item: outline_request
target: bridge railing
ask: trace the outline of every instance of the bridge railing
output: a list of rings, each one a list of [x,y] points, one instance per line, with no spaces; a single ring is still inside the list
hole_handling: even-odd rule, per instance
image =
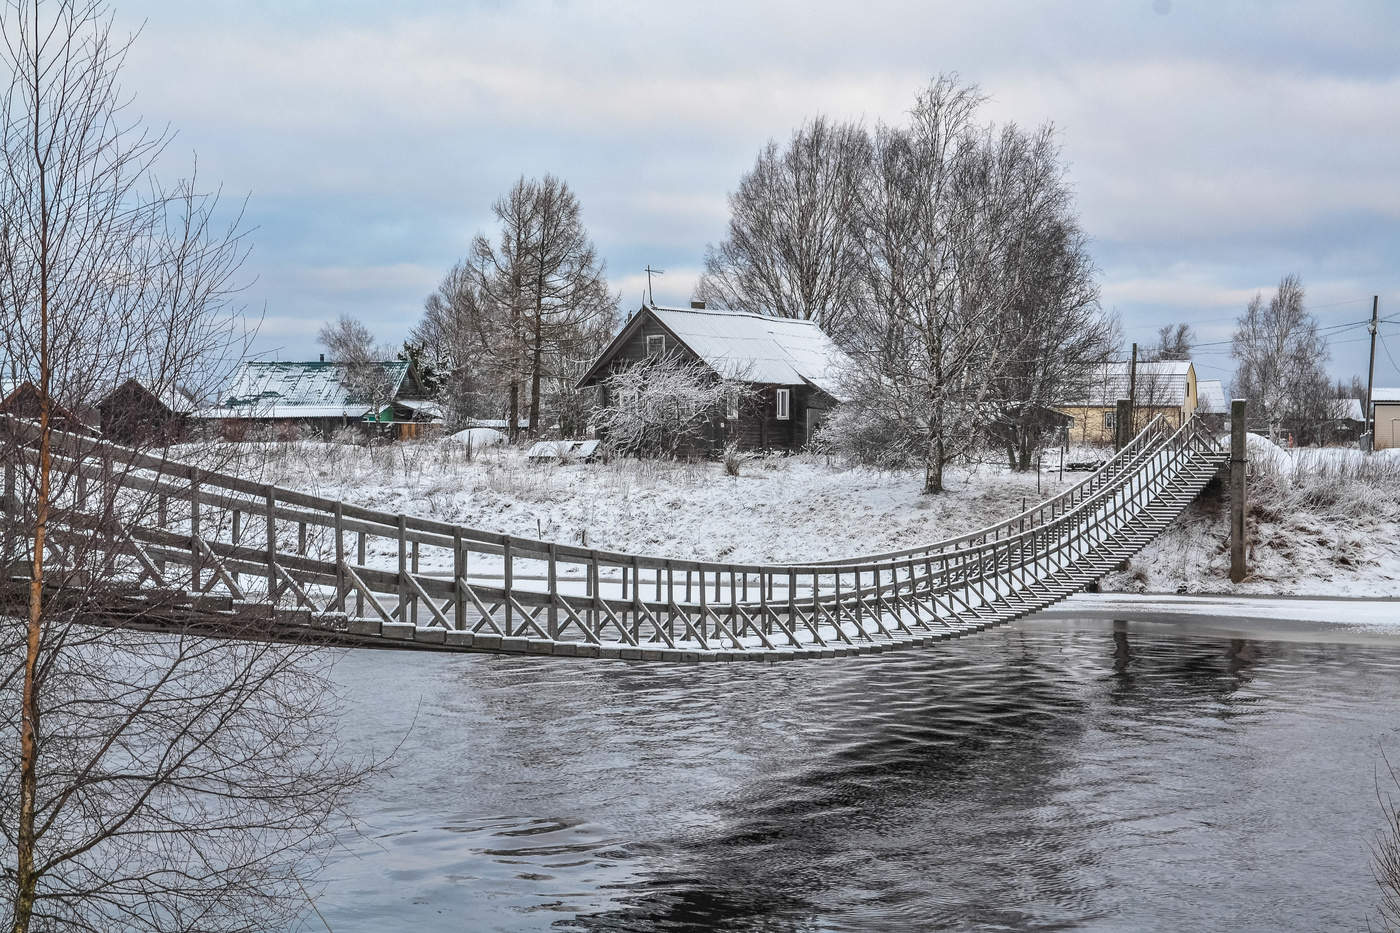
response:
[[[1031,511],[1023,526],[1015,519],[934,546],[834,563],[739,564],[659,558],[581,548],[379,511],[179,464],[158,456],[56,435],[55,454],[82,479],[101,483],[116,458],[130,467],[121,480],[128,488],[158,501],[163,522],[121,529],[134,575],[167,587],[179,584],[198,594],[224,593],[236,601],[260,598],[269,606],[304,614],[342,613],[392,629],[422,625],[489,638],[575,639],[584,643],[739,645],[822,644],[932,630],[992,602],[1008,587],[1027,586],[1123,523],[1125,514],[1161,489],[1174,465],[1193,453],[1213,450],[1193,419],[1169,435],[1158,418],[1091,480]],[[375,565],[375,554],[397,562],[393,569]]]

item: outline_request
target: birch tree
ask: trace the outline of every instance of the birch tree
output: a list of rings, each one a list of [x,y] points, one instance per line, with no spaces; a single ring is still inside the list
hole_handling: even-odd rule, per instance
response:
[[[80,463],[99,442],[73,433],[77,419],[58,420],[61,410],[79,414],[106,390],[136,376],[155,388],[211,386],[222,380],[219,361],[239,357],[246,344],[237,275],[247,248],[239,215],[190,180],[163,190],[151,171],[167,140],[130,120],[117,77],[130,43],[113,36],[110,15],[102,5],[82,0],[13,0],[2,8],[3,63],[11,79],[0,100],[0,347],[14,374],[37,387],[38,414],[0,420],[0,456],[7,478],[0,524],[6,578],[0,588],[0,710],[0,890],[10,930],[213,930],[267,928],[286,922],[303,904],[318,841],[357,782],[356,771],[338,767],[335,744],[319,724],[332,695],[307,650],[259,642],[214,642],[172,623],[160,634],[113,630],[93,625],[131,592],[130,561],[116,555],[126,526],[160,523],[154,494],[133,487],[121,462],[106,466],[85,496],[79,489]],[[146,589],[136,622],[169,619],[178,598],[167,589]]]
[[[876,135],[873,166],[863,198],[863,268],[868,298],[855,318],[847,348],[856,363],[847,388],[861,407],[896,417],[921,444],[925,493],[942,492],[945,467],[978,444],[987,420],[997,359],[1004,346],[996,324],[1004,307],[996,265],[1003,255],[1008,231],[997,189],[1002,180],[972,121],[981,98],[978,91],[945,78],[937,80],[919,96],[907,127],[881,126]]]
[[[1301,414],[1300,407],[1308,397],[1327,384],[1324,367],[1329,355],[1326,340],[1320,335],[1315,318],[1304,307],[1304,287],[1297,275],[1290,274],[1283,277],[1273,295],[1266,302],[1262,293],[1256,293],[1239,319],[1232,343],[1232,353],[1238,364],[1235,380],[1235,392],[1248,399],[1267,423],[1271,439],[1278,444],[1285,421]]]
[[[784,149],[770,141],[729,199],[731,216],[725,240],[707,250],[696,297],[733,309],[790,318],[815,320],[830,335],[840,339],[862,291],[860,236],[856,224],[870,152],[869,136],[861,127],[816,117],[795,132]]]

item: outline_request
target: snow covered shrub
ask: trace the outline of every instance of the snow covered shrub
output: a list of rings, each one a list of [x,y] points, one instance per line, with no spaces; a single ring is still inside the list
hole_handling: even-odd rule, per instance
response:
[[[742,460],[737,445],[731,442],[724,450],[723,457],[724,472],[731,477],[736,477],[740,475],[740,468]]]
[[[832,413],[814,440],[814,448],[842,455],[853,461],[882,469],[899,469],[911,467],[922,462],[923,450],[922,439],[911,434],[906,424],[899,418],[882,414],[876,409],[853,406],[843,406]]]
[[[718,379],[710,369],[699,361],[684,361],[672,354],[639,361],[609,376],[605,381],[607,403],[595,409],[594,423],[600,436],[617,452],[639,456],[674,458],[686,445],[703,443],[707,426],[711,419],[742,403],[745,390],[737,384]]]

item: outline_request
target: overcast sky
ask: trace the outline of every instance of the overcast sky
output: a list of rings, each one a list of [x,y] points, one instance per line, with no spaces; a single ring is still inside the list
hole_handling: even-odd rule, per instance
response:
[[[1249,296],[1296,271],[1323,326],[1363,322],[1377,293],[1389,346],[1378,350],[1377,382],[1399,384],[1400,319],[1400,4],[1115,0],[1039,3],[823,2],[657,3],[359,2],[115,0],[119,25],[141,31],[124,79],[145,119],[178,130],[164,172],[183,173],[196,153],[202,177],[249,199],[247,219],[255,229],[248,303],[265,315],[257,348],[280,359],[314,358],[320,323],[343,312],[363,318],[385,340],[402,340],[444,271],[490,223],[490,203],[520,175],[558,174],[577,190],[590,231],[628,308],[640,302],[647,263],[667,271],[656,283],[657,301],[688,301],[706,245],[724,237],[727,197],[762,145],[817,113],[874,123],[898,120],[933,74],[954,71],[989,94],[988,120],[1057,125],[1101,276],[1103,303],[1122,314],[1128,339],[1148,342],[1162,323],[1189,321],[1203,341],[1226,341]],[[1365,376],[1366,331],[1340,327],[1332,332],[1334,374]],[[1228,346],[1200,346],[1196,355],[1200,378],[1231,378]]]

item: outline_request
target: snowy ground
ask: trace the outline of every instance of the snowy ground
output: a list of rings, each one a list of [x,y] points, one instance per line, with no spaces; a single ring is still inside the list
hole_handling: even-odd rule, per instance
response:
[[[963,533],[1020,511],[1023,500],[1033,503],[1085,478],[1046,467],[1041,476],[1013,474],[997,463],[952,471],[944,496],[921,496],[919,475],[849,468],[816,456],[754,458],[745,462],[738,477],[725,476],[719,463],[530,463],[519,449],[497,448],[469,453],[465,445],[425,440],[373,448],[307,442],[240,446],[242,472],[285,487],[335,497],[377,509],[420,515],[496,531],[666,556],[746,562],[818,560],[901,548]],[[1238,586],[1229,583],[1225,515],[1219,500],[1202,499],[1123,571],[1104,580],[1106,590],[1136,592],[1400,596],[1400,457],[1381,469],[1353,464],[1360,455],[1344,451],[1296,455],[1252,445],[1252,458],[1272,463],[1253,485],[1255,512],[1251,544],[1253,576]],[[1090,452],[1071,451],[1069,460],[1089,459]]]

